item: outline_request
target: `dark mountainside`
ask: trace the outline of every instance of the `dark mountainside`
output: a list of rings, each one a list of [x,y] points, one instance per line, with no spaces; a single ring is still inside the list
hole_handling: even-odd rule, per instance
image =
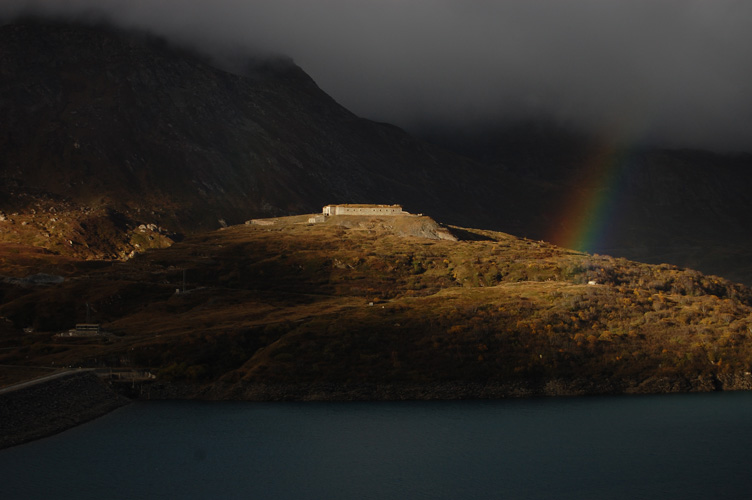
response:
[[[314,212],[331,202],[403,203],[408,210],[429,212],[444,222],[494,226],[510,218],[512,194],[526,189],[497,175],[490,185],[488,168],[418,140],[398,128],[358,118],[328,97],[302,70],[289,61],[250,62],[243,74],[228,73],[209,64],[206,60],[149,36],[120,33],[110,28],[31,22],[4,26],[0,30],[0,174],[3,190],[0,210],[25,214],[67,207],[74,217],[90,221],[60,232],[49,228],[49,217],[24,221],[50,236],[30,237],[33,243],[80,256],[77,246],[100,256],[117,256],[133,249],[133,242],[109,241],[140,224],[155,224],[160,235],[220,227],[220,219],[232,225],[254,217]]]
[[[150,36],[108,29],[34,21],[0,27],[0,201],[0,241],[46,248],[59,254],[85,258],[122,258],[145,248],[166,246],[183,234],[258,217],[314,212],[331,202],[402,203],[408,211],[427,213],[444,223],[493,229],[567,245],[559,236],[578,223],[568,217],[571,205],[590,196],[597,183],[588,181],[598,141],[540,124],[424,133],[434,145],[414,138],[399,128],[356,117],[325,94],[302,70],[289,61],[250,61],[243,71],[226,72],[202,57]],[[657,263],[667,262],[721,275],[750,284],[752,280],[747,189],[752,183],[751,155],[719,155],[705,152],[646,150],[618,154],[619,162],[602,196],[610,200],[608,229],[589,250]]]
[[[550,217],[530,217],[525,234],[563,246],[571,243],[560,238],[578,223],[568,218],[571,214],[568,209],[575,201],[593,198],[593,190],[602,190],[600,197],[609,201],[599,209],[609,213],[608,225],[594,244],[581,250],[624,257],[645,262],[660,263],[667,262],[700,270],[750,284],[752,280],[752,235],[748,229],[752,224],[752,213],[749,209],[749,192],[752,185],[752,153],[720,154],[705,151],[646,148],[619,149],[599,138],[573,132],[543,120],[513,125],[493,124],[460,130],[420,127],[414,131],[418,136],[512,176],[535,183],[545,183],[551,206],[561,207],[559,213],[549,213]],[[546,208],[537,200],[528,200],[521,208],[531,213],[543,215]]]

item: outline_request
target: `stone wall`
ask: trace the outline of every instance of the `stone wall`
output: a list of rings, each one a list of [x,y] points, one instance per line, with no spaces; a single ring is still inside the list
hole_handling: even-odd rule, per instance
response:
[[[71,374],[0,394],[0,449],[54,434],[98,417],[128,403],[128,399],[116,393],[92,372],[72,372]]]

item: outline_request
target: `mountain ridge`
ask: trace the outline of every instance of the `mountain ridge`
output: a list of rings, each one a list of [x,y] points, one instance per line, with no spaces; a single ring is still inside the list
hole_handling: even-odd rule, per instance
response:
[[[590,185],[579,182],[587,173],[587,161],[598,140],[538,123],[509,130],[490,125],[486,128],[423,133],[424,141],[393,125],[377,123],[355,116],[322,91],[304,71],[285,58],[222,65],[157,38],[107,27],[33,20],[0,27],[0,112],[5,118],[0,124],[0,241],[39,247],[78,258],[125,258],[147,248],[166,245],[189,233],[255,218],[312,212],[331,202],[400,203],[411,211],[429,213],[440,222],[468,227],[482,227],[567,245],[557,234],[574,231],[579,223],[566,215],[572,203],[588,197]],[[752,284],[752,260],[745,188],[752,183],[751,157],[692,152],[647,150],[628,153],[616,172],[620,188],[602,190],[619,207],[598,244],[586,249],[657,263],[668,261]]]
[[[6,25],[2,30],[7,53],[18,56],[3,58],[2,110],[7,116],[0,134],[3,153],[2,174],[10,183],[23,184],[90,203],[102,201],[127,214],[139,209],[158,208],[161,219],[148,222],[216,227],[219,219],[237,223],[249,217],[305,213],[332,200],[400,202],[415,184],[431,186],[410,196],[437,214],[451,199],[448,195],[465,184],[459,175],[448,190],[450,164],[471,173],[479,168],[471,162],[414,139],[396,127],[356,117],[325,94],[296,66],[274,62],[259,66],[245,76],[228,73],[193,58],[180,58],[170,49],[114,34],[107,29],[53,24]]]

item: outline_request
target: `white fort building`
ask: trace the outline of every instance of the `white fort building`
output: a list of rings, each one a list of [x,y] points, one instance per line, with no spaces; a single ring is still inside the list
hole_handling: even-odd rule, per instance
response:
[[[323,207],[323,216],[344,215],[378,215],[385,216],[408,215],[409,213],[404,211],[400,205],[363,204],[339,204],[335,205],[327,205]]]

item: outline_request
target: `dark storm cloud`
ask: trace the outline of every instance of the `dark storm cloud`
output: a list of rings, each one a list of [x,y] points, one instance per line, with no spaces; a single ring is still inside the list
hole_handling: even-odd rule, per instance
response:
[[[752,150],[752,2],[745,0],[249,0],[37,0],[20,1],[4,0],[0,15],[11,15],[23,8],[59,15],[78,16],[100,11],[123,26],[144,28],[200,46],[209,51],[236,49],[289,55],[338,101],[360,115],[404,125],[431,122],[469,123],[486,120],[546,117],[611,134],[618,140],[659,140],[668,145]]]

